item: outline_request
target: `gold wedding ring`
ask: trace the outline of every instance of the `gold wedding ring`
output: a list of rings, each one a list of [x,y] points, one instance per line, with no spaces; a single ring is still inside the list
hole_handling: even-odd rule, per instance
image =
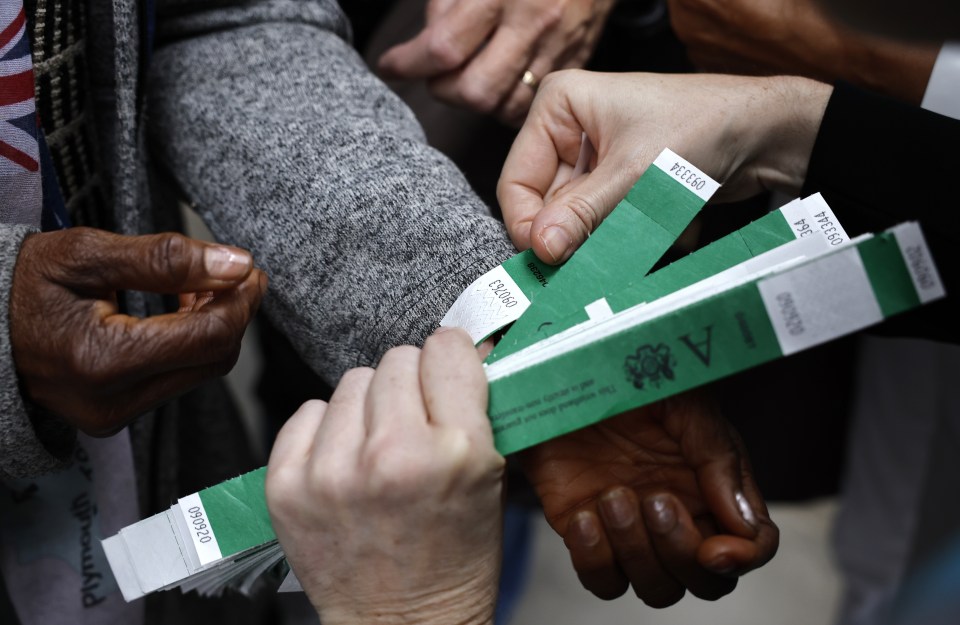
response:
[[[526,70],[523,74],[521,78],[520,82],[535,91],[538,88],[539,80],[535,74],[529,70]]]

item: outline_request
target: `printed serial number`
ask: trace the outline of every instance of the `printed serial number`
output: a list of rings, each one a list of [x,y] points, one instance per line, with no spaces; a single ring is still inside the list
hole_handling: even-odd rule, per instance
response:
[[[815,220],[813,224],[807,223],[807,219],[801,219],[792,223],[800,238],[813,233],[815,228],[819,228],[831,245],[835,246],[843,243],[844,239],[837,225],[825,211],[812,216]]]
[[[669,172],[682,182],[696,190],[702,190],[706,184],[706,179],[698,175],[698,173],[676,162],[675,162]]]
[[[788,292],[784,292],[777,295],[776,299],[779,305],[781,314],[786,327],[789,333],[794,336],[797,336],[804,333],[805,329],[799,312],[791,294]]]
[[[188,509],[187,511],[193,527],[193,530],[199,543],[204,544],[212,540],[211,531],[207,522],[203,515],[203,512],[199,506],[195,506]]]
[[[517,300],[502,282],[501,280],[497,279],[492,282],[488,285],[492,290],[495,297],[499,298],[504,307],[510,308],[517,305]]]
[[[919,245],[906,247],[905,255],[909,264],[913,271],[915,278],[921,289],[925,290],[933,288],[937,286],[937,282],[934,277],[932,268],[928,261],[921,247]]]

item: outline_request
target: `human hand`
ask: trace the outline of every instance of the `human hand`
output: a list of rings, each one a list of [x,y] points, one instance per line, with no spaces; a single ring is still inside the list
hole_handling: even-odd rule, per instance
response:
[[[779,536],[752,477],[749,462],[737,433],[713,408],[697,395],[686,394],[614,417],[522,452],[521,459],[526,475],[540,497],[547,521],[564,540],[583,586],[604,600],[621,596],[631,584],[638,597],[652,607],[665,607],[679,601],[687,590],[699,598],[714,600],[733,591],[739,576],[766,563],[776,552]]]
[[[533,98],[537,85],[522,82],[525,72],[529,71],[534,81],[538,81],[554,70],[582,67],[592,54],[607,18],[615,3],[611,0],[476,0],[460,2],[448,0],[430,0],[427,5],[426,27],[414,38],[390,49],[378,60],[379,71],[384,77],[402,79],[427,79],[430,92],[440,100],[482,113],[492,113],[506,123],[519,125]]]
[[[923,44],[906,44],[856,32],[828,17],[813,0],[669,0],[671,24],[677,36],[685,45],[692,62],[702,70],[729,73],[762,75],[783,74],[800,75],[826,82],[846,81],[917,104],[921,102],[939,47]]]
[[[198,241],[173,233],[131,237],[88,228],[71,229],[31,235],[24,240],[15,265],[9,307],[12,353],[21,386],[32,401],[85,433],[96,436],[110,435],[123,427],[130,419],[211,377],[225,374],[236,362],[243,334],[266,290],[267,280],[245,250]],[[118,312],[117,291],[128,289],[181,295],[181,311],[142,319]]]
[[[283,427],[271,452],[266,481],[267,502],[277,536],[292,567],[325,625],[364,623],[492,624],[502,538],[502,483],[505,461],[495,450],[487,413],[487,384],[478,355],[465,331],[447,330],[429,337],[421,351],[411,347],[392,348],[382,359],[377,370],[355,369],[345,374],[328,404],[308,401]]]
[[[509,153],[498,184],[497,195],[509,233],[518,249],[533,248],[539,259],[556,264],[567,259],[623,197],[661,151],[668,147],[723,184],[716,197],[722,201],[746,197],[767,188],[799,192],[831,90],[829,86],[796,77],[757,78],[715,75],[603,74],[571,70],[550,75],[542,84],[528,116]],[[580,151],[584,132],[596,150],[589,172],[571,179]]]

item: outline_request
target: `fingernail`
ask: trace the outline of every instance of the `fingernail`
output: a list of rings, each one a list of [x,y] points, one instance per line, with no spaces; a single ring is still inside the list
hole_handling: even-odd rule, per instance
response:
[[[736,566],[733,560],[726,555],[722,555],[709,562],[706,567],[717,574],[729,574],[735,571]]]
[[[440,334],[444,332],[447,332],[455,328],[448,326],[439,326],[434,330],[433,334]]]
[[[756,516],[749,503],[742,492],[738,491],[735,495],[735,498],[743,518],[751,527],[757,527],[757,521]]]
[[[636,523],[637,512],[634,507],[620,488],[604,495],[601,499],[601,507],[604,518],[609,524],[618,529],[625,529]]]
[[[204,266],[209,276],[216,279],[227,280],[233,280],[241,278],[248,274],[252,266],[252,257],[247,253],[231,248],[220,246],[209,246],[204,251]]]
[[[559,263],[567,260],[573,251],[573,241],[566,232],[559,226],[550,226],[538,235],[547,252],[555,263]]]
[[[573,520],[574,528],[578,541],[585,546],[591,547],[597,545],[600,541],[600,533],[596,523],[592,514],[585,511],[576,515]]]
[[[666,534],[673,530],[677,523],[677,517],[672,505],[665,496],[659,495],[648,498],[644,501],[645,511],[645,517],[648,526],[651,530],[661,534]]]

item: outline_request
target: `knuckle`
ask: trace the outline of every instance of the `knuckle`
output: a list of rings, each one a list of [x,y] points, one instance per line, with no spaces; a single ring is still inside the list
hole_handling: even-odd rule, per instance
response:
[[[578,74],[583,73],[583,70],[573,69],[565,69],[551,72],[542,78],[539,85],[538,93],[548,90],[563,90],[567,85],[576,83]]]
[[[157,274],[167,275],[174,284],[186,282],[190,273],[190,262],[183,262],[184,258],[189,261],[190,243],[186,236],[176,233],[163,233],[158,236],[158,244],[151,249],[150,258],[150,265]]]
[[[368,367],[358,367],[349,370],[341,376],[339,384],[342,385],[354,385],[367,384],[372,378],[375,372],[374,368]]]
[[[398,363],[416,361],[419,357],[420,349],[410,345],[404,345],[391,348],[386,352],[381,360],[381,364]]]
[[[302,497],[298,474],[293,466],[268,466],[265,484],[265,493],[268,505],[271,510],[283,512],[288,510]]]
[[[461,96],[466,104],[471,108],[478,112],[486,114],[492,113],[497,107],[500,101],[500,98],[496,90],[486,83],[486,81],[476,80],[462,85],[460,89]]]
[[[296,412],[303,412],[314,413],[324,411],[327,405],[327,402],[317,399],[309,399],[302,404],[297,410]]]
[[[535,22],[535,26],[538,32],[544,32],[553,30],[560,25],[563,20],[567,8],[563,2],[549,2],[539,8]]]
[[[588,234],[598,225],[601,218],[600,212],[595,206],[595,202],[579,194],[574,193],[566,199],[565,203],[567,208],[577,219]]]
[[[427,53],[437,66],[444,70],[451,70],[459,66],[465,59],[465,57],[451,36],[450,31],[437,29],[432,31],[427,38],[426,45]]]

